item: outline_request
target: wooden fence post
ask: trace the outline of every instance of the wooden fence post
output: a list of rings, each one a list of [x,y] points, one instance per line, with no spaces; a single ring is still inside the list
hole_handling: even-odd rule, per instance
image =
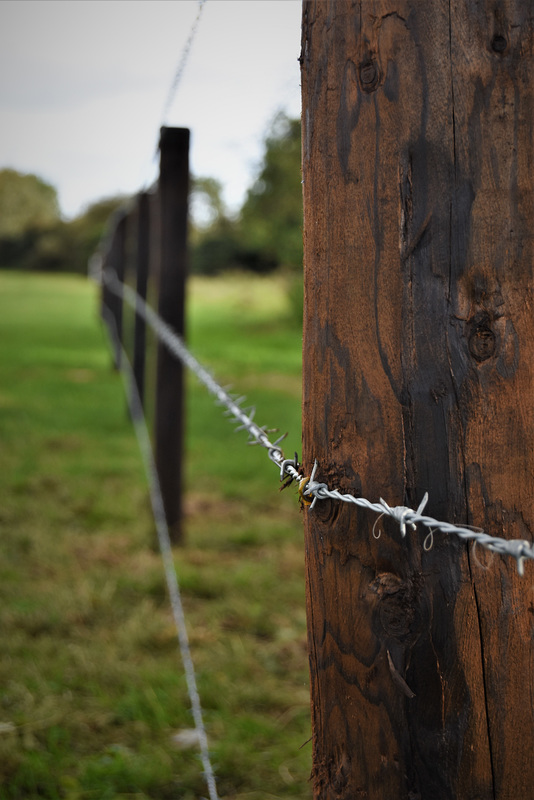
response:
[[[112,234],[108,249],[104,256],[104,268],[115,272],[119,281],[123,282],[125,273],[126,216],[120,210],[113,221],[112,228]],[[112,343],[114,347],[114,365],[116,369],[120,369],[121,357],[121,347],[123,339],[123,303],[122,298],[107,290],[104,284],[102,291],[102,304],[109,308],[114,320],[116,336],[112,336]]]
[[[158,187],[160,206],[160,265],[158,307],[159,315],[180,335],[184,335],[184,308],[189,177],[189,130],[183,129],[162,127],[160,137],[160,174]],[[170,355],[165,346],[158,344],[155,415],[155,456],[169,530],[172,541],[177,544],[181,538],[183,420],[183,368],[178,359]]]
[[[394,5],[377,0],[304,0],[302,45],[305,296],[303,433],[305,468],[318,458],[318,480],[369,499],[416,507],[428,490],[428,513],[437,519],[479,526],[492,535],[532,540],[534,525],[534,334],[533,299],[534,185],[534,8],[530,0],[402,0]],[[409,530],[404,540],[397,525],[355,507],[322,500],[306,518],[307,595],[312,703],[314,797],[341,800],[527,800],[534,792],[533,617],[532,564],[520,579],[514,560],[470,549],[453,536],[435,533],[431,550],[422,548],[426,532]]]
[[[136,268],[136,292],[144,301],[147,297],[147,291],[149,260],[150,235],[149,220],[149,195],[145,192],[140,192],[137,198],[136,211],[136,246],[135,250]],[[133,370],[139,396],[144,406],[145,390],[146,346],[146,324],[144,319],[140,314],[136,314],[134,326]]]

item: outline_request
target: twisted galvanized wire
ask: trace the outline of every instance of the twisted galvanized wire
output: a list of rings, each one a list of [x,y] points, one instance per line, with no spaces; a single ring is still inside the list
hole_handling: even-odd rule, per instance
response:
[[[527,540],[515,539],[509,540],[488,535],[482,531],[437,520],[422,513],[428,500],[427,493],[416,511],[406,506],[391,506],[383,499],[373,503],[364,498],[329,489],[327,484],[316,481],[317,460],[309,479],[302,474],[296,453],[294,459],[286,459],[279,445],[284,436],[274,442],[269,441],[267,427],[259,427],[253,420],[255,407],[242,409],[241,405],[245,398],[232,396],[216,382],[212,376],[187,349],[183,341],[145,302],[136,292],[118,280],[116,273],[107,269],[103,274],[103,281],[110,290],[128,302],[146,321],[169,350],[197,375],[199,379],[216,398],[219,404],[226,406],[226,412],[238,425],[237,430],[247,430],[250,444],[258,444],[267,449],[269,458],[279,467],[281,481],[287,476],[299,482],[299,494],[312,511],[318,500],[330,499],[360,506],[381,515],[389,516],[399,524],[401,536],[405,537],[407,524],[414,529],[419,522],[431,530],[455,535],[464,540],[471,540],[491,551],[515,558],[519,575],[524,576],[524,560],[534,560],[534,546]]]
[[[226,407],[225,413],[237,426],[236,431],[245,430],[249,436],[249,444],[258,445],[266,449],[270,460],[279,468],[281,478],[288,476],[296,480],[302,480],[303,477],[298,470],[298,459],[285,459],[280,443],[285,437],[286,433],[274,441],[270,440],[268,434],[273,431],[264,426],[261,427],[254,422],[255,410],[254,405],[243,409],[242,404],[247,398],[230,394],[225,388],[221,387],[213,377],[190,352],[183,341],[135,291],[119,280],[116,273],[110,269],[103,272],[103,280],[108,289],[125,300],[147,323],[167,349],[195,374],[200,381],[216,399],[217,404]]]
[[[214,773],[209,754],[207,734],[204,724],[200,698],[197,686],[195,671],[191,654],[180,590],[173,559],[170,537],[165,514],[163,499],[142,404],[130,362],[120,342],[113,314],[105,307],[103,313],[115,347],[121,351],[120,367],[127,390],[128,405],[142,456],[148,483],[151,503],[166,580],[186,681],[204,773],[210,800],[219,800]]]
[[[193,41],[195,37],[202,13],[206,0],[198,0],[198,9],[197,14],[192,26],[187,40],[183,48],[177,68],[171,85],[167,97],[162,114],[162,122],[165,123],[167,116],[169,112],[185,69]]]
[[[165,125],[177,91],[182,79],[194,39],[196,35],[206,0],[198,0],[198,7],[197,14],[191,28],[187,39],[182,50],[175,73],[173,77],[161,115],[160,128]],[[151,155],[147,157],[146,163],[143,168],[143,191],[150,191],[153,180],[152,170],[154,165],[157,161],[160,147],[159,133],[158,137],[154,144],[154,148]]]
[[[527,540],[514,539],[510,540],[491,536],[483,531],[436,520],[422,513],[428,501],[428,493],[425,494],[417,510],[404,506],[390,507],[386,501],[381,498],[378,503],[373,503],[364,498],[342,493],[337,490],[330,490],[327,484],[315,481],[315,476],[319,463],[315,461],[312,473],[302,492],[304,497],[313,498],[309,509],[313,509],[318,500],[330,499],[353,504],[365,508],[381,515],[389,516],[398,522],[402,538],[406,536],[406,526],[409,525],[415,530],[417,523],[422,524],[433,532],[437,530],[447,534],[454,534],[464,540],[471,540],[491,551],[510,556],[516,559],[519,576],[524,576],[524,563],[526,559],[534,560],[534,546]]]

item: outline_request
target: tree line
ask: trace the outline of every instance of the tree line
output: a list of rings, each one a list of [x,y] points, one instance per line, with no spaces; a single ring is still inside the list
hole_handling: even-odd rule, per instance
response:
[[[280,268],[299,273],[302,262],[302,203],[300,157],[300,122],[281,113],[275,119],[264,141],[263,158],[256,178],[246,195],[243,205],[237,214],[231,216],[222,200],[222,185],[212,177],[193,177],[191,188],[190,272],[210,275],[237,269],[267,272]],[[123,197],[105,198],[90,205],[71,221],[62,220],[55,188],[35,175],[25,175],[11,169],[0,170],[0,267],[14,269],[86,273],[88,261],[104,235],[111,216],[129,198]]]

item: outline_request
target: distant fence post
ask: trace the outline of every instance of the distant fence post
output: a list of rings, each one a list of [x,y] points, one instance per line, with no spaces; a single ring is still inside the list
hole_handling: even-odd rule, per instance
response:
[[[161,317],[180,335],[184,336],[184,309],[189,178],[189,129],[162,127],[160,137],[160,174],[158,187],[160,214],[160,265],[158,310]],[[155,416],[155,456],[169,530],[173,542],[178,543],[182,537],[182,462],[183,440],[184,386],[183,368],[180,361],[169,354],[165,347],[158,344]]]
[[[118,212],[113,229],[111,241],[104,256],[103,269],[108,269],[115,272],[119,281],[123,282],[125,273],[126,217],[122,212]],[[113,317],[116,335],[112,336],[112,341],[114,348],[114,362],[115,368],[119,369],[121,361],[121,347],[123,339],[123,303],[122,298],[107,289],[104,283],[102,290],[102,305],[108,307]]]
[[[149,264],[150,233],[149,216],[149,195],[145,192],[140,192],[137,198],[136,213],[137,224],[136,233],[136,247],[135,251],[136,265],[136,292],[146,302]],[[134,326],[133,371],[139,396],[143,405],[145,398],[146,338],[146,324],[144,319],[140,314],[136,314]]]
[[[405,0],[401,3],[304,0],[302,42],[305,305],[304,317],[303,432],[305,470],[318,458],[317,480],[353,494],[415,509],[428,489],[428,514],[437,519],[479,526],[491,535],[532,540],[534,529],[534,273],[534,171],[534,9],[531,0],[427,0]],[[533,614],[532,565],[519,578],[514,560],[478,551],[441,532],[423,544],[428,531],[408,529],[403,539],[398,524],[345,504],[322,500],[306,517],[307,602],[312,702],[314,797],[324,800],[522,800],[534,796]]]

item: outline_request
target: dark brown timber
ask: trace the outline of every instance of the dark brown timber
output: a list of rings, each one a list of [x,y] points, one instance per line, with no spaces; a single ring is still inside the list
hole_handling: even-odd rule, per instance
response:
[[[127,216],[120,210],[115,215],[110,244],[105,254],[103,268],[115,272],[119,281],[124,281],[126,260],[125,255]],[[113,355],[115,368],[119,370],[121,363],[121,351],[123,340],[123,303],[122,298],[108,290],[104,284],[102,288],[102,306],[108,308],[113,318],[115,329],[112,333],[111,340],[114,351]]]
[[[534,163],[534,5],[528,0],[412,0],[386,2],[304,1],[302,54],[305,277],[304,387],[304,462],[308,471],[317,457],[320,481],[370,499],[415,507],[429,491],[428,513],[438,519],[475,525],[494,535],[532,540],[534,525],[534,323],[533,313]],[[306,515],[307,592],[313,725],[313,781],[315,798],[384,800],[527,800],[534,797],[533,595],[534,567],[528,562],[524,579],[517,576],[515,561],[468,547],[453,536],[435,533],[432,550],[423,549],[424,530],[409,531],[404,541],[395,522],[380,520],[372,536],[376,515],[324,500]]]
[[[160,167],[159,190],[160,226],[160,270],[158,307],[159,315],[180,335],[184,335],[184,307],[189,174],[189,131],[185,129],[162,127],[160,138]],[[156,383],[155,438],[156,462],[171,539],[175,544],[181,540],[183,420],[183,369],[181,364],[161,343],[158,347],[158,358]]]
[[[145,192],[140,192],[137,198],[136,217],[137,221],[135,257],[136,289],[138,295],[146,302],[149,264],[149,236],[150,232],[149,215],[149,195]],[[139,396],[144,406],[145,394],[146,342],[146,324],[144,319],[140,314],[136,314],[134,325],[133,371]]]

